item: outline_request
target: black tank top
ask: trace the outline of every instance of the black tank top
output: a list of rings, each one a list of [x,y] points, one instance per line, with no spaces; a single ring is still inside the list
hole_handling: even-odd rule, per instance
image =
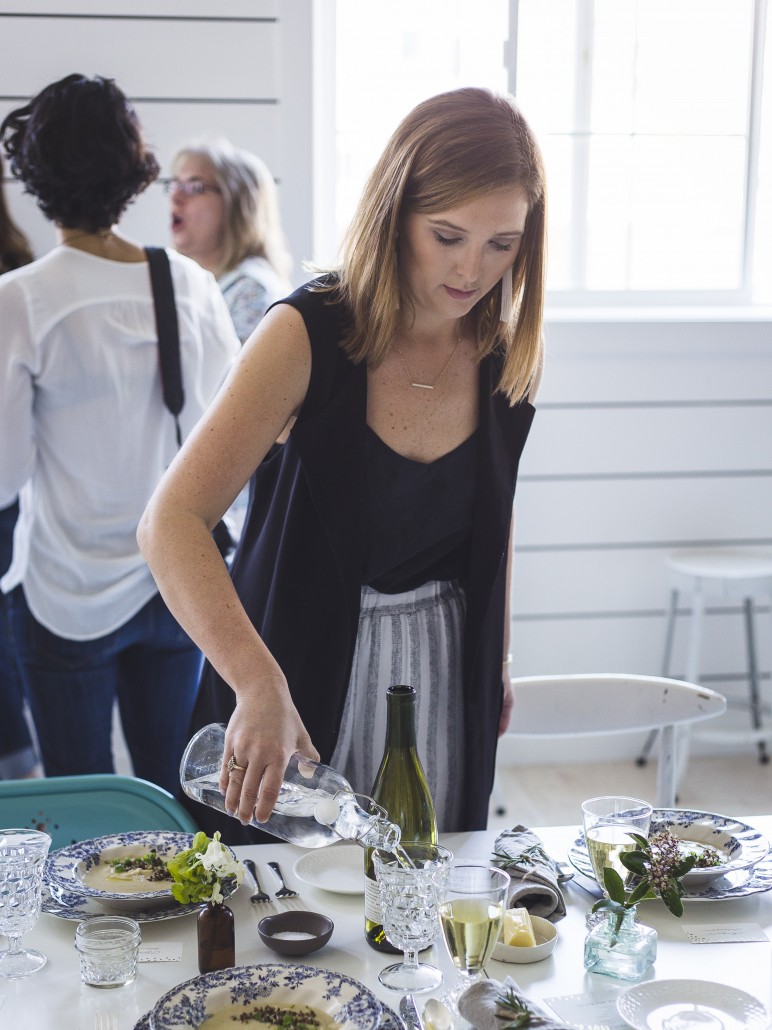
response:
[[[371,428],[366,429],[367,476],[365,504],[366,542],[365,584],[384,593],[397,593],[413,589],[431,580],[466,579],[477,471],[477,430],[456,448],[430,463],[423,463],[404,457],[386,445]]]

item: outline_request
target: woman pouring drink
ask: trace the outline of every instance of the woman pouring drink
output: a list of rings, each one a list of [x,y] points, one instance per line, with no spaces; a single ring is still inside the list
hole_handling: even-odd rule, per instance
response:
[[[469,87],[442,94],[419,104],[398,126],[371,174],[344,242],[340,264],[272,307],[246,343],[224,387],[156,490],[140,525],[139,542],[168,606],[208,657],[191,731],[213,720],[228,723],[220,782],[228,809],[243,823],[270,815],[289,756],[296,750],[338,768],[360,793],[370,791],[383,748],[387,686],[403,682],[416,687],[418,744],[442,832],[485,827],[498,736],[507,726],[512,702],[507,673],[509,556],[513,502],[519,459],[534,415],[533,400],[542,360],[541,334],[545,261],[545,181],[539,147],[512,97]],[[210,541],[210,530],[251,476],[253,498],[230,575]],[[200,806],[195,817],[233,844],[253,839],[253,831]],[[291,417],[296,420],[285,446],[262,460]]]

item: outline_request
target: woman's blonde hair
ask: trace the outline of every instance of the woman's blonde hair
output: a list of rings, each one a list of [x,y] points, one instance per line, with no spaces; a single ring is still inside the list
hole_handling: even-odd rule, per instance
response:
[[[536,140],[512,97],[479,88],[464,88],[437,95],[419,104],[397,127],[370,176],[342,245],[340,266],[336,270],[342,296],[352,315],[349,332],[341,345],[353,360],[378,365],[383,359],[411,302],[400,279],[397,245],[400,227],[407,213],[434,213],[455,208],[497,190],[524,189],[529,205],[524,236],[512,268],[513,314],[508,322],[500,322],[502,283],[497,284],[466,316],[464,328],[478,339],[478,359],[497,349],[505,355],[498,389],[514,403],[526,396],[541,361],[541,336],[546,255],[546,187],[542,156]]]
[[[224,260],[220,274],[230,271],[248,256],[264,258],[279,276],[289,282],[292,262],[281,223],[275,182],[265,163],[251,152],[236,147],[226,138],[196,140],[180,149],[174,157],[173,167],[187,156],[198,157],[207,163],[224,200]]]

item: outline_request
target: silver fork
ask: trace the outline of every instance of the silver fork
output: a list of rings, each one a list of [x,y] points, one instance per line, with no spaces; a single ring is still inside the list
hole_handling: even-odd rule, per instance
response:
[[[245,866],[248,870],[255,884],[255,890],[250,897],[250,903],[257,904],[268,902],[271,900],[269,895],[263,891],[258,880],[256,867],[254,862],[250,859],[243,860]]]
[[[95,1013],[95,1030],[117,1030],[117,1017],[112,1011],[108,1012],[103,1012],[100,1010]]]
[[[298,896],[298,892],[287,887],[277,862],[269,861],[268,864],[279,880],[281,885],[280,889],[276,892],[275,897],[282,899],[292,898]]]

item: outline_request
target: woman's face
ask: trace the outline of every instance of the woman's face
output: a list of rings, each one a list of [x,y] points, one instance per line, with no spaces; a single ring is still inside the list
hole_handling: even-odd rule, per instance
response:
[[[498,281],[515,260],[523,237],[528,209],[527,195],[522,188],[501,190],[449,210],[429,214],[414,212],[405,217],[399,237],[399,256],[402,282],[413,301],[417,315],[444,318],[462,318]]]
[[[218,271],[223,254],[225,205],[209,163],[201,157],[194,155],[186,155],[179,159],[174,167],[173,181],[183,185],[189,183],[201,183],[208,188],[198,195],[188,195],[179,188],[170,191],[171,225],[172,244],[176,250],[190,257],[211,271]]]

